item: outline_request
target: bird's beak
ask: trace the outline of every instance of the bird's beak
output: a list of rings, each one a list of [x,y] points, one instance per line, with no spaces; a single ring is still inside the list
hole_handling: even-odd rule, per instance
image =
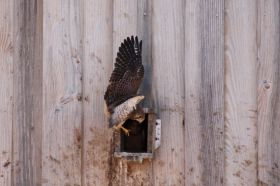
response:
[[[142,123],[145,119],[145,117],[141,118],[137,121],[140,123]]]

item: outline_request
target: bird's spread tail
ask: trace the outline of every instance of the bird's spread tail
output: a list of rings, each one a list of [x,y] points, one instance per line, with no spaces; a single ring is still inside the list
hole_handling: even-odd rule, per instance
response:
[[[137,104],[141,102],[144,98],[144,96],[143,95],[139,95],[139,96],[132,97],[135,99],[136,103],[134,104]]]

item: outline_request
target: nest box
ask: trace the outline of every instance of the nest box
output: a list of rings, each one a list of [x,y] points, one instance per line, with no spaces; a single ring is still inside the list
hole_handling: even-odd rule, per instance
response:
[[[141,162],[145,159],[152,160],[154,151],[160,146],[161,130],[161,121],[156,118],[156,114],[153,110],[148,108],[144,108],[145,116],[145,120],[141,123],[136,122],[138,121],[130,120],[126,121],[123,126],[129,130],[130,130],[129,137],[122,132],[118,133],[114,133],[114,142],[115,148],[114,157],[118,158],[122,158],[131,161],[137,161]]]

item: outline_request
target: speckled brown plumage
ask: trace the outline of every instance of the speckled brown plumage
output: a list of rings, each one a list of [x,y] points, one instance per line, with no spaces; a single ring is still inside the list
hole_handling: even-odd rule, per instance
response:
[[[108,87],[105,93],[104,97],[108,111],[112,113],[114,108],[118,105],[124,102],[130,98],[136,96],[139,87],[143,78],[144,74],[144,68],[142,64],[141,52],[142,50],[142,41],[139,42],[137,36],[134,38],[132,35],[129,39],[129,37],[122,42],[117,55],[116,61],[114,65],[114,69],[110,78]]]

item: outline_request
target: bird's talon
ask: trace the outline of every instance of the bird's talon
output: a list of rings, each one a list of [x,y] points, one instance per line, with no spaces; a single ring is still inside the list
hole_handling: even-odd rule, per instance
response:
[[[124,131],[125,135],[129,136],[129,130],[123,127],[120,128]]]

